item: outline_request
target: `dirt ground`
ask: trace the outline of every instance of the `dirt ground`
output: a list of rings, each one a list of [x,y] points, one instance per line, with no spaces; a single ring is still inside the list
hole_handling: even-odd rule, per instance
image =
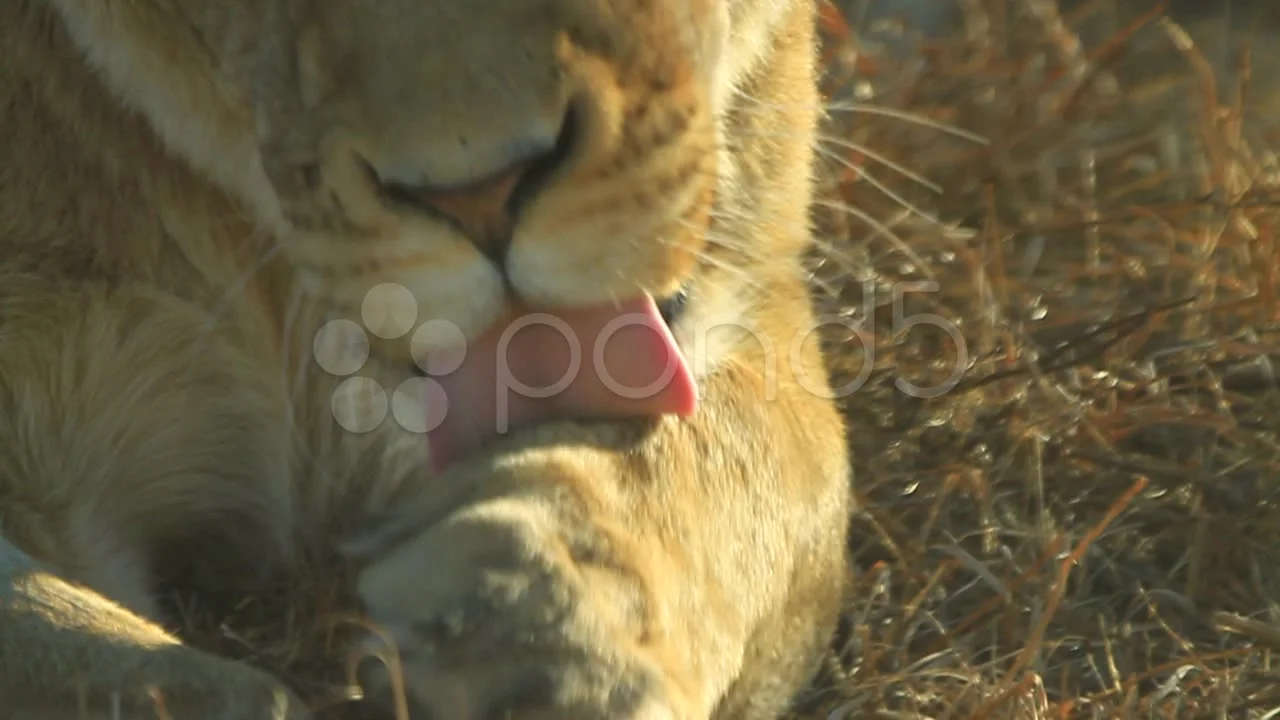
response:
[[[1273,365],[1280,356],[1280,178],[1274,149],[1280,144],[1280,2],[1179,0],[1175,19],[1154,0],[943,0],[846,0],[823,8],[829,120],[823,145],[826,184],[814,216],[822,241],[814,257],[814,292],[823,311],[842,319],[825,327],[850,428],[858,506],[851,530],[853,589],[826,674],[804,698],[795,718],[1271,718],[1280,714],[1280,684],[1269,653],[1280,645],[1280,393]],[[254,610],[211,626],[207,647],[275,668],[323,695],[341,680],[312,674],[307,655],[324,653],[330,638],[308,614],[290,615],[290,626],[252,634]],[[320,616],[349,602],[319,587],[305,589]],[[931,25],[928,39],[885,16],[902,10]]]

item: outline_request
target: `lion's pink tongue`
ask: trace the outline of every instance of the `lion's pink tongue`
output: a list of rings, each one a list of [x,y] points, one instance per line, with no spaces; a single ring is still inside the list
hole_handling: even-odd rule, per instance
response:
[[[644,417],[666,414],[688,415],[695,410],[697,391],[693,376],[652,298],[644,297],[623,303],[524,315],[498,325],[467,345],[460,364],[453,372],[433,377],[443,388],[446,401],[428,410],[437,427],[427,433],[433,463],[438,469],[472,452],[496,436],[542,421],[555,419]]]

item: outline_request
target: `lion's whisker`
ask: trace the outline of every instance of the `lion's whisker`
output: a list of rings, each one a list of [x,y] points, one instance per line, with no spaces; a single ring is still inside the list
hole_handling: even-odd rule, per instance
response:
[[[819,142],[827,142],[859,153],[893,170],[932,191],[939,194],[943,193],[943,188],[939,185],[861,144],[842,138],[834,136],[819,136]],[[863,174],[867,174],[864,169]]]
[[[990,145],[990,140],[983,136],[946,123],[940,122],[920,113],[863,102],[837,101],[824,101],[816,103],[781,103],[765,101],[739,89],[734,92],[735,99],[763,108],[780,110],[791,109],[818,109],[825,114],[838,113],[857,113],[877,115],[895,118],[914,125],[925,127],[958,137],[980,145]]]
[[[872,226],[876,233],[884,235],[915,265],[917,269],[931,279],[937,279],[930,267],[902,238],[892,231],[888,225],[876,219],[869,214],[845,203],[822,199],[815,199],[816,206],[829,208],[844,212],[863,221]],[[865,240],[874,239],[877,235],[873,235]],[[892,222],[900,222],[900,218]]]
[[[232,282],[223,296],[211,310],[206,321],[205,330],[210,330],[223,316],[229,309],[235,300],[239,299],[244,293],[253,277],[270,264],[282,250],[282,244],[278,241],[272,241],[256,261],[252,262],[242,274]]]
[[[858,173],[860,177],[877,190],[911,213],[926,220],[930,223],[939,226],[943,225],[942,221],[932,214],[912,203],[900,194],[891,189],[872,174],[854,164],[848,159],[838,154],[824,148],[819,148],[820,154],[831,159],[843,166]]]
[[[860,103],[832,103],[825,105],[824,109],[829,112],[849,112],[869,114],[890,117],[958,137],[983,146],[990,145],[988,138],[952,125],[939,122],[918,113],[913,113],[893,108]]]

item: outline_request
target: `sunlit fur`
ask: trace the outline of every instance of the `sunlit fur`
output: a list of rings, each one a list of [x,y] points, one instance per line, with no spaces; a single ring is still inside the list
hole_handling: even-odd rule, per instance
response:
[[[816,340],[795,344],[813,322],[800,257],[806,248],[817,108],[812,0],[8,0],[0,5],[0,516],[0,718],[154,718],[152,686],[178,720],[269,718],[279,702],[305,718],[296,700],[262,672],[189,649],[153,622],[169,623],[156,596],[160,579],[212,575],[232,586],[292,568],[378,518],[394,531],[363,547],[359,592],[372,617],[395,631],[413,704],[485,714],[507,704],[535,718],[772,718],[807,678],[825,645],[842,593],[848,476],[843,427],[829,399]],[[357,436],[336,425],[329,405],[337,379],[316,368],[311,343],[323,321],[360,317],[366,291],[388,281],[412,290],[421,319],[445,318],[473,337],[505,311],[509,291],[532,303],[571,305],[690,287],[690,303],[674,330],[700,378],[700,409],[693,419],[624,424],[553,424],[511,437],[491,453],[432,477],[421,438],[392,428]],[[551,138],[571,104],[579,121],[574,151],[515,226],[505,279],[468,239],[428,214],[382,200],[364,162],[389,180],[449,186],[480,179],[512,159],[511,142]],[[410,374],[405,342],[378,342],[363,372],[390,388]],[[383,683],[373,676],[369,694],[385,699]]]

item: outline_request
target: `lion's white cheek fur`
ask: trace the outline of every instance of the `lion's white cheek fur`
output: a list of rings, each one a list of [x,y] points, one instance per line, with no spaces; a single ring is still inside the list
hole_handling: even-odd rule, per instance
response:
[[[309,270],[308,266],[324,267],[323,257],[334,257],[329,249],[335,242],[353,245],[358,241],[338,241],[326,239],[323,246],[317,245],[316,238],[300,234],[294,236],[288,246],[298,262],[298,276],[303,291],[331,305],[348,311],[361,312],[366,306],[370,291],[382,284],[395,284],[407,289],[414,298],[415,327],[429,320],[443,320],[453,324],[468,337],[479,334],[497,319],[506,304],[504,282],[497,268],[471,248],[456,248],[439,256],[429,250],[421,250],[416,261],[397,263],[395,248],[432,247],[433,241],[411,231],[404,231],[396,239],[384,238],[378,240],[378,252],[369,254],[368,259],[379,261],[383,267],[375,272],[346,275]]]
[[[414,295],[419,307],[419,323],[430,320],[444,320],[454,324],[466,337],[472,337],[484,331],[497,319],[506,303],[502,276],[492,264],[478,258],[453,270],[422,267],[389,274],[388,279],[405,287]]]

